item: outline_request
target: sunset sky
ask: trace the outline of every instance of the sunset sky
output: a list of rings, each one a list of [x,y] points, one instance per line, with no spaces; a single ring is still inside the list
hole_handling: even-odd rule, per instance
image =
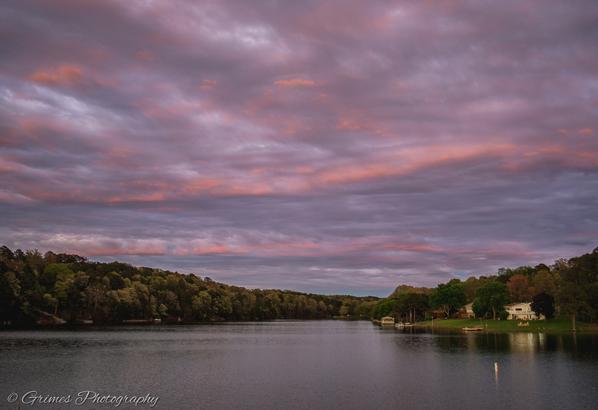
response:
[[[0,2],[0,243],[15,248],[75,253],[100,261],[115,260],[200,274],[227,283],[253,287],[282,288],[313,292],[387,295],[397,284],[430,285],[456,277],[494,273],[500,267],[553,262],[556,258],[580,255],[598,246],[598,1],[584,1],[208,1],[11,0]]]

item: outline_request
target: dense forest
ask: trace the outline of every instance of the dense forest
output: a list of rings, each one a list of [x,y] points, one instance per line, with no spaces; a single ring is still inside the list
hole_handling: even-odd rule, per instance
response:
[[[401,285],[387,298],[315,295],[285,290],[250,289],[222,284],[205,277],[131,265],[117,262],[107,263],[92,262],[81,256],[48,252],[43,255],[35,250],[13,252],[4,245],[0,250],[0,323],[24,324],[43,323],[80,323],[111,324],[129,321],[158,321],[183,323],[237,320],[356,318],[380,318],[389,314],[400,320],[413,322],[428,318],[457,317],[462,314],[464,305],[471,302],[476,317],[499,319],[506,317],[504,305],[511,302],[532,302],[532,310],[549,318],[560,316],[590,322],[598,320],[598,248],[590,253],[567,260],[560,259],[550,266],[541,264],[534,267],[502,268],[495,275],[472,277],[465,280],[453,279],[434,288],[416,287]]]
[[[530,302],[533,310],[549,319],[558,316],[565,316],[571,319],[589,322],[598,321],[598,247],[590,253],[567,260],[561,259],[556,260],[553,265],[522,266],[514,269],[506,268],[499,269],[496,275],[475,277],[471,277],[463,281],[456,279],[438,285],[435,289],[400,286],[388,297],[375,305],[371,315],[375,318],[391,315],[400,320],[413,321],[434,317],[457,317],[463,314],[463,306],[473,302],[472,308],[477,318],[503,319],[507,316],[504,305],[514,302]]]
[[[379,299],[374,297],[334,296],[315,295],[283,290],[252,290],[220,283],[191,274],[184,274],[115,262],[111,263],[92,262],[81,256],[48,252],[43,255],[36,250],[22,251],[12,251],[4,245],[0,250],[0,323],[8,324],[61,323],[80,323],[113,324],[136,320],[183,323],[231,320],[322,319],[338,316],[359,318],[368,317],[372,308]]]

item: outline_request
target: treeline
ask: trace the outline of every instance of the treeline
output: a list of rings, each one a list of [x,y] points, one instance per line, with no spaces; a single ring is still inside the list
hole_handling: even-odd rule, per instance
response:
[[[40,321],[80,323],[92,321],[96,324],[121,323],[128,320],[142,320],[151,321],[157,319],[167,322],[194,322],[236,320],[309,319],[323,319],[337,316],[348,317],[369,317],[372,309],[379,299],[374,297],[328,296],[281,290],[252,290],[220,283],[191,274],[184,274],[115,262],[111,263],[92,262],[81,256],[48,252],[43,255],[36,250],[22,251],[18,249],[14,252],[4,245],[0,250],[0,323],[24,324],[35,323]]]
[[[380,318],[391,314],[400,320],[413,322],[434,317],[456,317],[464,314],[464,306],[470,302],[476,317],[499,319],[506,317],[505,305],[512,302],[532,302],[533,311],[549,318],[559,315],[588,322],[598,321],[598,248],[590,253],[567,260],[559,259],[552,265],[523,266],[515,269],[505,268],[490,276],[471,277],[463,281],[455,279],[432,288],[400,286],[387,298],[318,295],[282,290],[253,290],[222,284],[205,277],[131,265],[117,262],[107,263],[92,262],[81,256],[48,252],[43,255],[35,250],[14,252],[4,245],[0,250],[0,323],[26,324],[46,320],[62,320],[73,323],[88,321],[98,324],[121,323],[128,320],[161,320],[167,322],[198,322],[236,320],[355,318]]]
[[[559,259],[551,266],[541,264],[534,267],[524,266],[513,269],[507,268],[500,269],[496,275],[489,276],[471,277],[464,281],[454,279],[435,288],[416,288],[404,285],[399,287],[388,297],[375,305],[372,314],[374,318],[391,315],[400,320],[413,321],[438,317],[452,317],[464,315],[464,306],[470,302],[476,318],[506,319],[505,305],[514,302],[531,302],[533,311],[550,319],[556,315],[567,316],[573,320],[580,320],[590,322],[598,320],[598,247],[593,252],[567,260]]]

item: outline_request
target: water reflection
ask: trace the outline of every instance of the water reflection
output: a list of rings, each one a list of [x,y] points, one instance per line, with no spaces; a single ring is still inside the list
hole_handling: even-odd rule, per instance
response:
[[[496,385],[498,386],[499,367],[499,366],[498,362],[494,362],[495,380]]]
[[[347,409],[494,408],[593,408],[598,399],[598,337],[590,335],[567,335],[524,333],[459,333],[382,330],[366,322],[300,322],[296,321],[199,326],[99,329],[83,331],[30,331],[0,332],[0,398],[22,388],[61,392],[93,388],[108,392],[112,391],[142,393],[151,392],[161,397],[159,408],[194,409],[200,408],[221,409],[237,408],[256,409],[277,408],[296,409],[341,408]]]
[[[397,355],[408,350],[415,358],[418,366],[427,368],[428,372],[449,375],[455,380],[449,380],[452,389],[467,395],[463,408],[475,407],[484,402],[484,408],[596,408],[591,403],[598,402],[598,386],[594,379],[598,373],[598,336],[585,334],[507,333],[482,333],[426,332],[416,331],[412,332],[397,332],[394,342],[397,349]],[[435,354],[429,355],[431,349]],[[445,395],[453,394],[445,391]]]
[[[494,333],[490,332],[476,333],[460,333],[436,331],[432,332],[424,332],[411,329],[412,330],[397,333],[406,337],[397,338],[397,342],[403,348],[419,349],[423,345],[433,343],[437,350],[443,353],[461,353],[465,351],[483,353],[507,353],[528,354],[532,355],[549,352],[561,352],[581,359],[598,358],[598,335],[584,334],[566,334],[532,333],[521,332],[515,333]]]

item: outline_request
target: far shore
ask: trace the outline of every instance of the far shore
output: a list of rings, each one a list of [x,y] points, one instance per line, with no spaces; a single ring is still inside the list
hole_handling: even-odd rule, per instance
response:
[[[470,319],[435,319],[416,323],[414,327],[429,330],[435,329],[452,330],[461,330],[465,328],[483,327],[485,332],[521,332],[544,333],[573,333],[571,321],[565,319],[543,320],[517,321],[519,320],[492,320]],[[578,322],[576,324],[576,333],[598,333],[598,324],[593,324]],[[521,323],[527,323],[529,326],[517,326]]]
[[[74,322],[47,323],[41,324],[32,322],[22,323],[0,323],[0,330],[46,330],[66,329],[70,330],[85,329],[117,328],[134,327],[158,327],[195,326],[237,324],[264,323],[273,322],[299,322],[306,321],[310,322],[327,321],[363,321],[370,322],[369,318],[350,316],[337,316],[328,318],[284,318],[272,319],[250,320],[218,320],[196,321],[168,321],[156,322],[153,320],[146,320],[142,319],[136,320],[123,321],[119,323],[115,322],[90,323]]]

